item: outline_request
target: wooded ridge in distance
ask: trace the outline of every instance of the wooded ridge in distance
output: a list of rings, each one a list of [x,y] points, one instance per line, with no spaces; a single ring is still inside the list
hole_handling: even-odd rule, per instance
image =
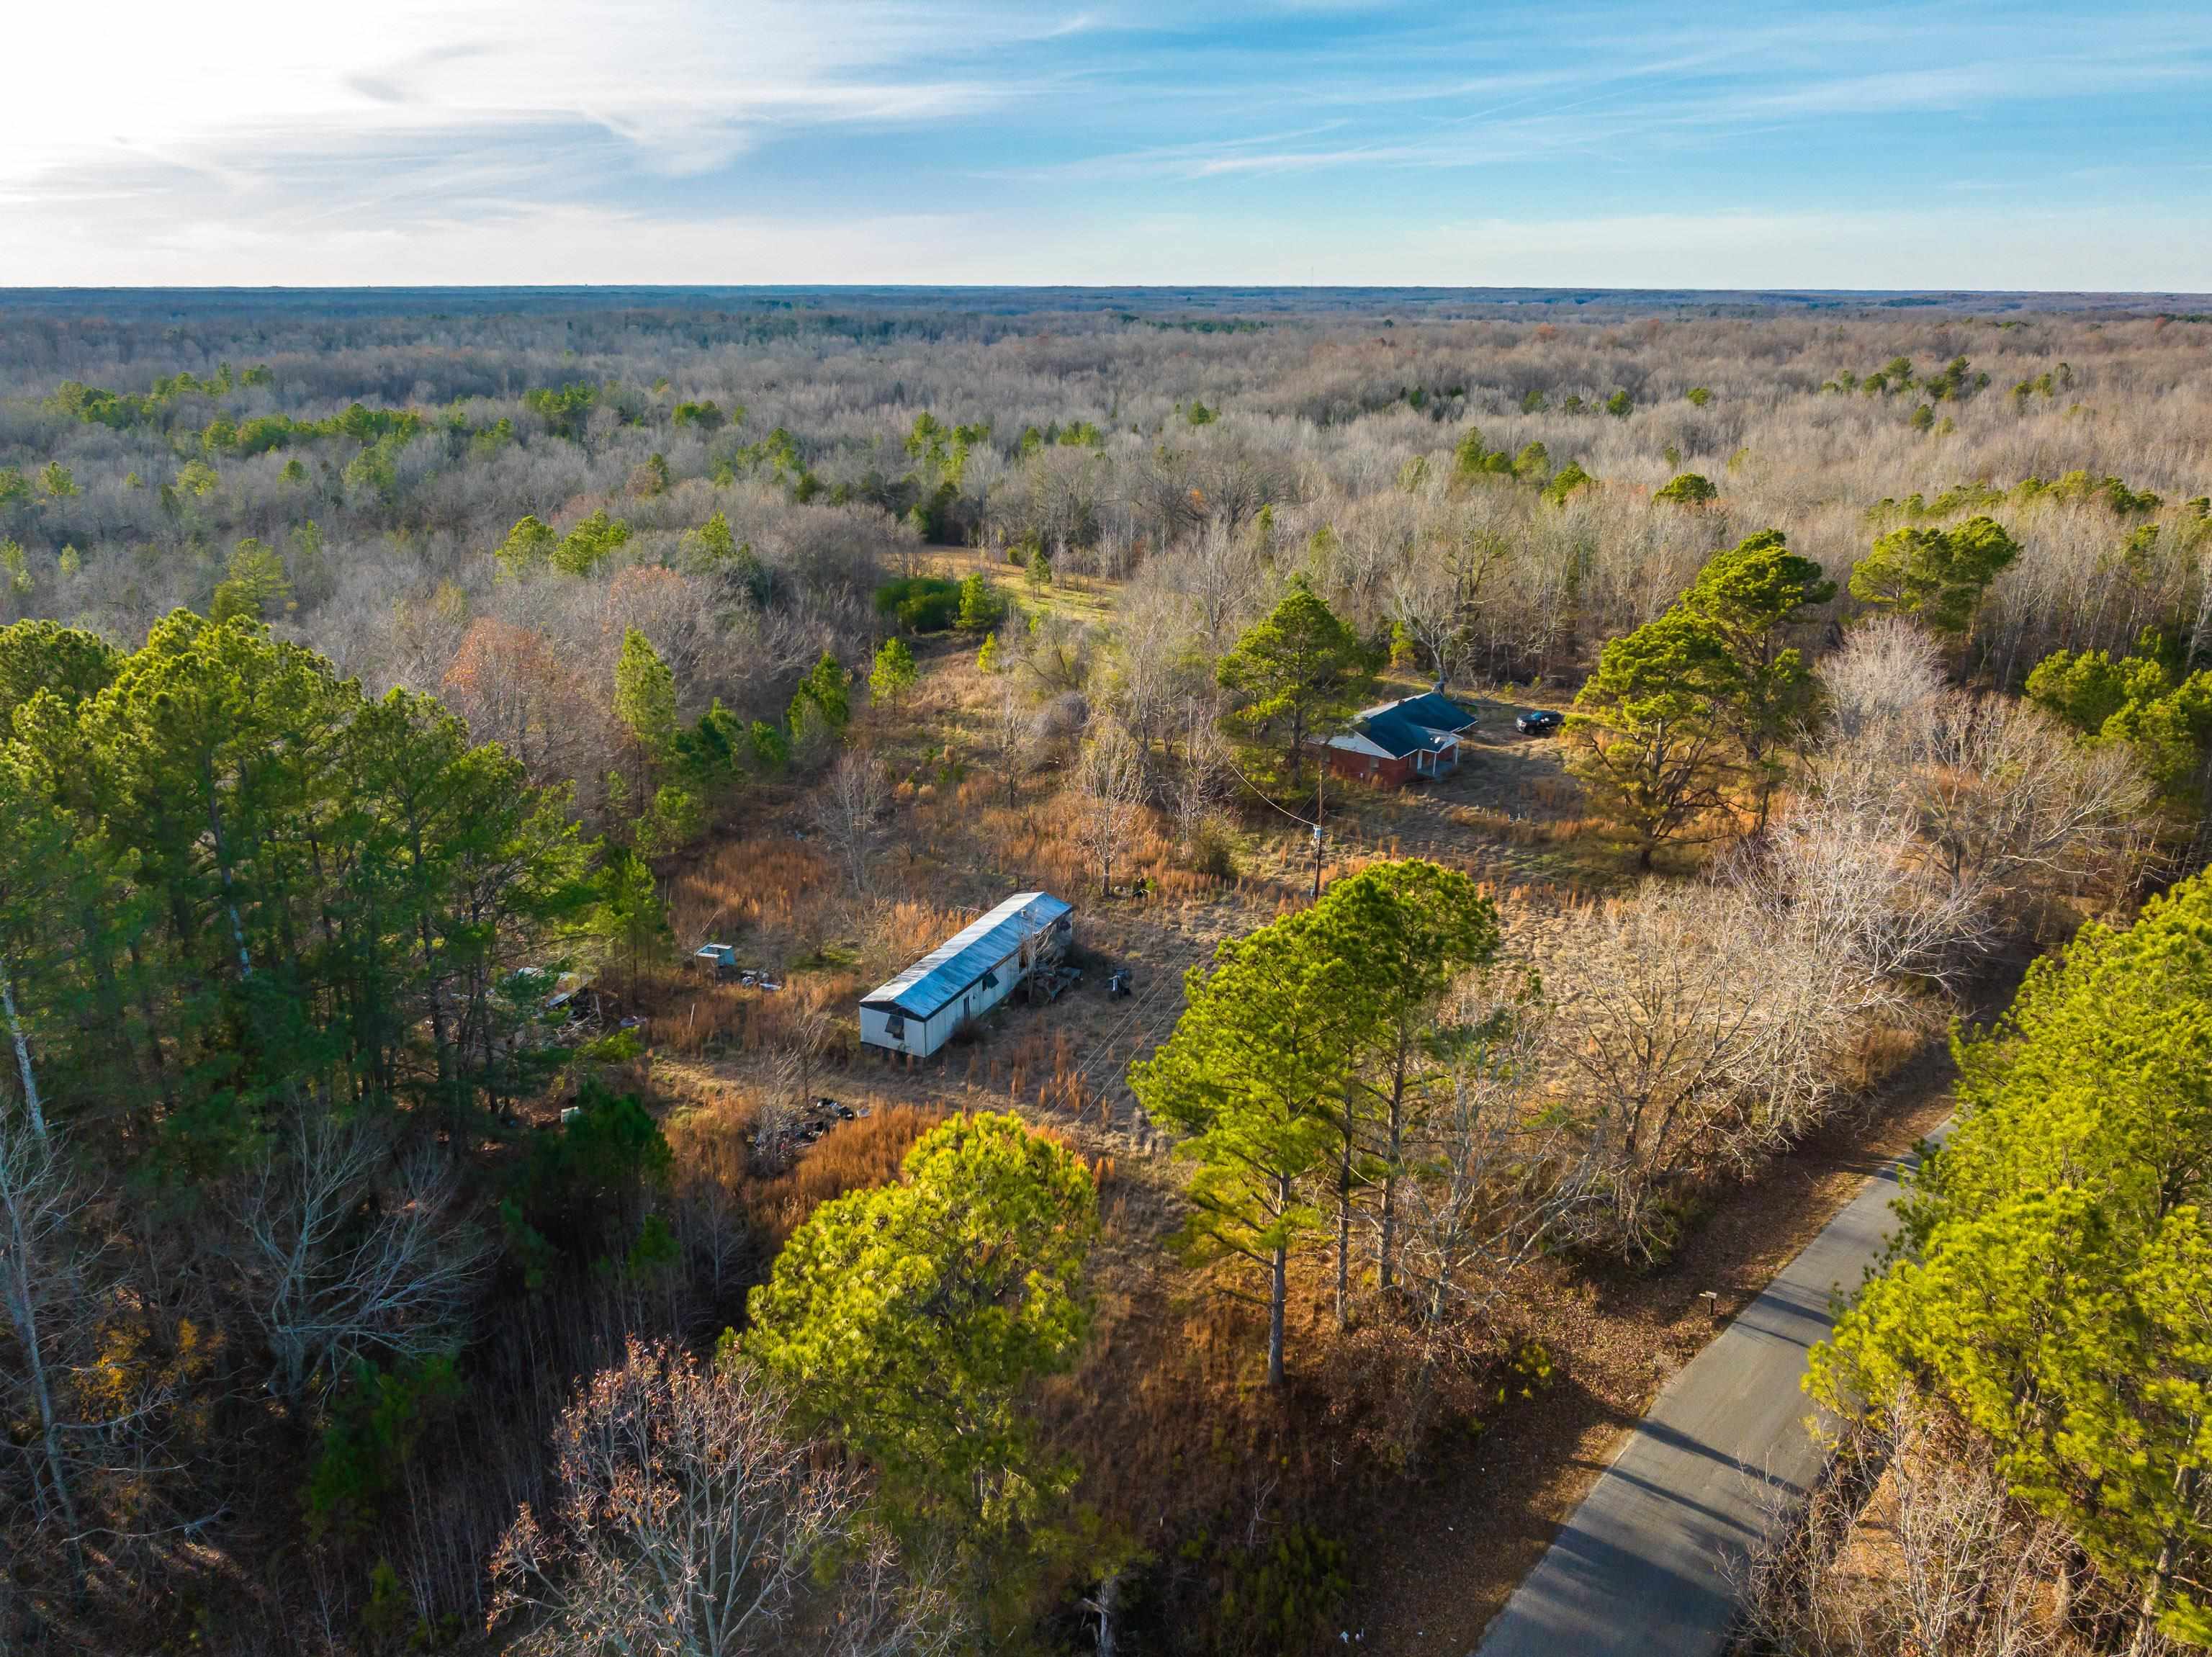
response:
[[[1848,1426],[1832,1479],[1745,1569],[1747,1650],[2131,1653],[2212,1645],[2203,1195],[2205,856],[2212,784],[2212,299],[1501,289],[17,289],[0,303],[0,1649],[58,1652],[1277,1653],[1470,1648],[1620,1429],[1708,1333],[1849,1194],[1837,1171],[1941,1119],[1956,1048],[1958,1133],[1913,1190],[1903,1244],[1814,1365]],[[860,997],[1013,892],[1073,904],[1073,978],[994,1008],[918,1063],[861,1043]],[[1468,722],[1401,787],[1368,763],[1381,708],[1428,693]]]

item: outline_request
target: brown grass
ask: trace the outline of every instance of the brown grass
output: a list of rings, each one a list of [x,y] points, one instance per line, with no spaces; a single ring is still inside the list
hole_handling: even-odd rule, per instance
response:
[[[1499,808],[1474,805],[1454,807],[1449,813],[1454,823],[1474,832],[1515,845],[1552,846],[1572,841],[1606,826],[1601,819],[1587,817],[1529,816]]]
[[[706,941],[739,942],[751,964],[779,967],[789,959],[820,947],[824,894],[839,889],[841,880],[823,854],[810,844],[781,836],[743,838],[723,842],[686,866],[671,880],[667,899],[669,918],[681,951],[687,953]]]
[[[857,1042],[857,1027],[852,1010],[862,987],[860,975],[845,970],[788,976],[781,990],[769,991],[714,981],[703,975],[665,975],[654,980],[648,993],[641,984],[639,1001],[653,1012],[647,1032],[658,1051],[686,1060],[709,1059],[735,1053],[775,1051],[793,1042],[795,1025],[817,1008],[829,1014],[829,1041],[824,1058],[848,1057]]]
[[[712,1102],[673,1118],[665,1129],[679,1171],[702,1164],[731,1183],[771,1256],[821,1204],[851,1191],[884,1185],[896,1179],[905,1156],[917,1141],[952,1113],[943,1108],[876,1102],[866,1106],[869,1114],[838,1123],[781,1173],[767,1173],[754,1168],[748,1148],[757,1102],[737,1089],[725,1089]]]

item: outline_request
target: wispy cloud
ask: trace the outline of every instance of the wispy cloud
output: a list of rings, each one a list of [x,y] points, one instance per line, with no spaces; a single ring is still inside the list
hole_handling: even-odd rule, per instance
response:
[[[104,9],[98,95],[71,76],[20,75],[0,108],[0,280],[97,279],[126,266],[157,281],[230,264],[241,281],[390,274],[392,249],[451,260],[449,279],[493,280],[529,247],[532,280],[584,279],[605,260],[631,279],[676,278],[689,258],[732,279],[817,255],[819,276],[1095,278],[1139,258],[1232,280],[1303,279],[1293,250],[1324,246],[1371,262],[1376,279],[1466,260],[1469,224],[1495,249],[1525,233],[1585,264],[1572,281],[1643,280],[1660,254],[1648,203],[1687,204],[1741,249],[1765,235],[1807,260],[1831,245],[1810,230],[1936,197],[2007,207],[2133,213],[2136,246],[2176,259],[2196,244],[2172,229],[2212,216],[2203,156],[2212,132],[2212,13],[2089,0],[1932,0],[1931,3],[1769,5],[1729,0],[1676,17],[1626,0],[1498,0],[1480,7],[1379,0],[384,0],[374,21],[283,0],[232,0],[210,12],[122,0]],[[9,45],[23,64],[81,62],[81,15],[44,6],[15,22]],[[2043,270],[2077,269],[2075,253],[2010,240],[2008,254]],[[616,242],[586,253],[547,234],[590,225]]]

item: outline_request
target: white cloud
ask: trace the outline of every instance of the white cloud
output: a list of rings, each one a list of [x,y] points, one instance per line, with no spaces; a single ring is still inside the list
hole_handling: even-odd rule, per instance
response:
[[[794,283],[817,281],[925,281],[945,263],[944,250],[973,241],[977,227],[956,216],[929,214],[821,221],[736,216],[691,222],[659,222],[611,209],[579,205],[507,208],[394,226],[333,219],[309,225],[247,227],[207,218],[167,221],[96,248],[79,237],[80,224],[58,206],[40,205],[24,216],[29,235],[0,242],[0,285],[313,286],[433,286],[460,280],[483,285]],[[978,273],[943,280],[991,280]]]
[[[88,52],[83,12],[59,5],[29,8],[10,25],[10,51],[18,64],[82,64],[84,74],[15,75],[0,107],[0,181],[20,183],[54,168],[129,159],[190,158],[296,134],[359,137],[585,119],[634,145],[647,162],[675,174],[714,167],[742,150],[751,127],[783,120],[902,122],[980,112],[1018,89],[921,67],[940,52],[968,53],[1049,29],[1053,22],[955,0],[921,7],[882,0],[637,0],[617,8],[585,0],[384,0],[369,13],[277,0],[229,0],[214,8],[112,0],[100,8],[99,51]]]
[[[2190,124],[2174,84],[2204,78],[2212,15],[2069,15],[2061,0],[2008,28],[2002,0],[1700,15],[1693,24],[1622,5],[1398,6],[1351,0],[386,0],[368,15],[277,0],[227,0],[210,9],[115,0],[88,51],[83,12],[25,7],[7,38],[19,71],[0,104],[0,282],[1304,281],[1462,283],[2182,286],[2212,268],[2183,142],[2145,158],[2074,144],[2063,120],[2110,121],[2133,93]],[[1975,199],[1979,216],[1815,211],[1820,204]],[[2002,212],[2007,197],[2040,207],[2063,190],[2100,206],[2064,217]],[[1601,216],[1595,209],[1644,200],[1698,204],[1698,214]],[[2140,159],[2164,170],[2130,208],[2121,193],[2144,174],[2083,172]],[[1798,177],[1762,165],[1777,133],[1791,140]],[[1826,147],[1871,123],[1903,144]],[[1540,221],[1554,204],[1589,204],[1589,217]],[[961,204],[957,216],[908,210],[907,201]],[[1779,201],[1805,211],[1734,210]]]
[[[404,230],[333,218],[301,228],[246,230],[207,218],[179,222],[126,239],[125,250],[70,255],[76,230],[61,205],[33,208],[30,238],[0,245],[0,283],[101,285],[439,285],[463,271],[471,283],[1283,285],[2023,289],[2166,292],[2201,286],[2212,264],[2212,222],[2176,219],[2150,229],[2121,208],[2101,213],[1649,214],[1529,222],[1474,217],[1437,225],[1364,224],[1356,233],[1319,235],[1269,221],[1163,214],[1106,222],[1079,214],[1020,222],[971,213],[921,213],[805,221],[744,216],[671,223],[599,206],[521,207],[416,223]]]

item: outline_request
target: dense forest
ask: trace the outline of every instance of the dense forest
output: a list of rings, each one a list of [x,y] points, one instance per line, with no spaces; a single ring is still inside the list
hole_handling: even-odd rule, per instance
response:
[[[2212,1645],[2210,1243],[2203,1233],[2206,831],[2212,742],[2212,318],[2086,303],[1237,295],[647,295],[496,297],[16,296],[0,320],[0,1650],[1271,1653],[1475,1635],[1557,1513],[1580,1432],[1637,1414],[1716,1291],[1740,1305],[1764,1258],[1744,1223],[1808,1158],[1930,1125],[1956,1071],[1957,1135],[1916,1185],[1900,1248],[1814,1363],[1843,1429],[1835,1479],[1746,1578],[1752,1639],[1767,1651],[2089,1652]],[[979,1021],[920,1066],[860,1046],[858,996],[1010,892],[1073,901],[1083,984]],[[1330,777],[1315,745],[1374,704],[1435,686],[1480,717],[1461,771],[1400,792]],[[1887,1513],[1933,1550],[1869,1575],[1865,1515]],[[1558,737],[1517,738],[1515,710],[1564,714]]]

